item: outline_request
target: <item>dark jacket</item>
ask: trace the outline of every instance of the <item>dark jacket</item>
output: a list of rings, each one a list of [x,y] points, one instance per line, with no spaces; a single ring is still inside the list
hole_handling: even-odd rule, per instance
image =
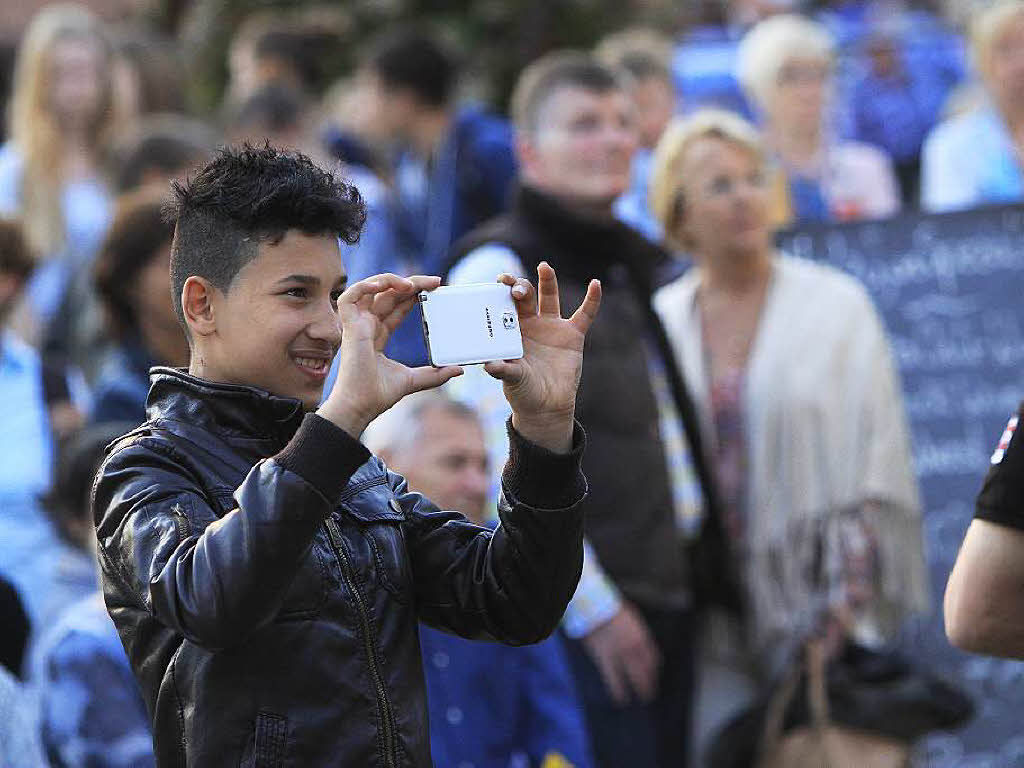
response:
[[[92,491],[104,595],[152,717],[158,766],[427,766],[431,765],[417,620],[466,636],[519,644],[538,642],[554,629],[577,582],[582,560],[581,502],[586,483],[579,469],[584,434],[577,428],[574,453],[559,457],[527,442],[510,429],[512,446],[498,511],[502,523],[494,532],[468,523],[459,513],[440,512],[346,433],[315,414],[303,415],[301,403],[244,386],[214,384],[169,368],[153,368],[147,423],[112,445]]]
[[[653,607],[679,607],[688,601],[693,586],[693,556],[720,563],[725,544],[719,523],[717,495],[705,459],[695,409],[650,298],[670,260],[667,252],[613,217],[572,211],[555,199],[525,185],[518,192],[511,210],[468,235],[452,250],[449,269],[476,247],[490,243],[505,244],[517,254],[528,276],[535,280],[537,264],[545,259],[558,273],[562,308],[576,307],[583,298],[590,278],[600,278],[603,290],[602,309],[589,333],[576,414],[587,431],[589,447],[583,465],[592,490],[585,504],[586,532],[601,564],[616,585],[629,599]],[[659,411],[649,364],[652,352],[662,368],[688,440],[691,458],[704,494],[706,519],[700,547],[688,551],[675,519],[672,491],[659,426]],[[708,599],[706,569],[700,569],[700,599]],[[730,589],[712,598],[727,603],[734,601]],[[716,566],[717,580],[726,584],[721,568]]]

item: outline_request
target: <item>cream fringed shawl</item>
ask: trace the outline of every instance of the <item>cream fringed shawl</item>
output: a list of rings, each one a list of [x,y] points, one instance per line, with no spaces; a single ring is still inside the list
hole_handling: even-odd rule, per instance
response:
[[[838,553],[852,523],[869,534],[877,553],[875,598],[856,620],[856,636],[867,642],[877,641],[896,630],[903,617],[928,607],[928,584],[923,551],[920,505],[910,457],[908,430],[888,340],[874,306],[860,283],[832,268],[785,256],[777,258],[747,366],[744,399],[749,475],[747,490],[746,537],[739,556],[749,604],[751,640],[761,648],[808,632],[833,591],[841,565]],[[701,276],[696,268],[657,293],[655,303],[694,398],[709,446],[714,439],[700,318],[696,298]],[[827,575],[824,584],[811,576],[819,562]]]

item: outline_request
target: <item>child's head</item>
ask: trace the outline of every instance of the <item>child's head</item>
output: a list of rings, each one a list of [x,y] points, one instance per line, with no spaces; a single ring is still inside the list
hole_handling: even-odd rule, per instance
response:
[[[141,342],[151,358],[162,363],[184,364],[188,357],[187,348],[176,317],[170,282],[169,263],[174,226],[162,217],[163,190],[154,185],[137,190],[118,199],[114,217],[93,269],[95,289],[103,309],[110,337],[123,343],[134,339]]]
[[[175,183],[169,214],[176,224],[171,256],[171,279],[176,311],[190,341],[192,373],[211,380],[255,386],[278,395],[300,399],[308,409],[318,405],[329,365],[340,344],[340,326],[335,303],[346,282],[338,241],[357,242],[366,214],[358,190],[299,154],[249,145],[221,150],[216,158],[185,183]]]

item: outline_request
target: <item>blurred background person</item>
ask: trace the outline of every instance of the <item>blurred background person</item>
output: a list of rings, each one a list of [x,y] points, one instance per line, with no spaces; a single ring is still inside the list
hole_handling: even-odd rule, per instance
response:
[[[576,412],[589,437],[584,469],[591,487],[586,504],[588,546],[581,582],[564,618],[570,661],[586,711],[596,759],[601,767],[685,765],[688,746],[693,680],[695,601],[704,598],[693,557],[717,530],[717,507],[692,403],[660,323],[649,304],[658,275],[669,260],[668,252],[613,216],[613,202],[628,188],[632,156],[637,144],[636,109],[619,74],[584,52],[557,51],[534,62],[522,73],[512,100],[522,181],[510,212],[476,229],[453,248],[451,284],[493,281],[498,274],[530,275],[543,260],[558,270],[561,299],[567,305],[582,295],[591,276],[602,280],[602,312],[591,331]],[[476,406],[484,418],[492,458],[504,449],[502,427],[509,414],[501,399],[501,390],[477,370],[468,370],[452,391]],[[715,571],[714,580],[725,589],[725,575]]]
[[[26,291],[28,316],[18,322],[21,331],[30,341],[38,341],[48,320],[54,315],[74,270],[92,259],[101,242],[111,214],[111,200],[102,165],[102,149],[114,125],[112,48],[98,19],[82,5],[49,5],[37,13],[23,38],[18,53],[10,111],[10,141],[0,149],[0,214],[20,216],[27,241],[41,261]]]
[[[92,422],[120,421],[138,424],[145,420],[145,406],[149,388],[149,368],[156,365],[188,366],[188,344],[175,313],[170,275],[170,250],[175,228],[162,216],[162,204],[167,191],[161,186],[145,187],[119,199],[113,223],[96,263],[94,273],[95,287],[105,318],[108,338],[113,342],[105,356],[93,395],[92,408],[89,417]]]
[[[47,616],[46,603],[53,584],[54,551],[58,544],[57,537],[38,500],[51,485],[54,446],[44,389],[44,369],[38,353],[14,334],[9,327],[11,312],[19,300],[35,263],[17,222],[0,218],[0,374],[0,400],[4,407],[4,426],[0,433],[0,500],[0,573],[15,586],[24,605],[33,628],[38,628]]]
[[[372,95],[376,134],[392,143],[397,153],[393,176],[396,240],[405,265],[400,274],[440,274],[450,246],[463,234],[507,208],[517,168],[509,122],[476,106],[457,104],[456,91],[460,77],[460,64],[453,52],[436,37],[413,27],[390,31],[374,42],[362,68]],[[406,364],[427,362],[420,331],[420,318],[418,306],[392,338],[391,350]]]
[[[306,98],[318,98],[345,63],[350,46],[346,38],[352,25],[346,13],[338,8],[325,5],[314,4],[308,7],[291,10],[269,9],[250,14],[233,37],[227,53],[229,80],[224,97],[224,107],[231,112],[264,86],[275,84],[300,91]]]
[[[166,193],[169,180],[178,178],[211,154],[216,140],[211,130],[201,123],[176,114],[147,115],[128,124],[116,134],[106,153],[106,170],[115,191],[120,194],[139,186],[154,185]],[[59,371],[62,362],[75,374],[86,393],[80,393],[76,403],[86,418],[93,409],[100,378],[109,373],[103,366],[109,362],[110,347],[118,345],[119,339],[108,334],[109,328],[94,280],[95,262],[80,265],[72,279],[56,314],[47,327],[42,351],[49,368]],[[59,436],[67,435],[83,422],[79,421],[55,430]],[[54,409],[51,404],[51,421]]]
[[[50,512],[68,543],[88,566],[78,594],[67,592],[58,617],[46,627],[33,654],[32,681],[38,700],[38,738],[50,768],[147,768],[155,765],[150,728],[142,696],[115,628],[107,612],[99,586],[93,522],[89,504],[93,478],[108,444],[134,427],[134,423],[110,422],[84,429],[68,439],[60,451],[54,487],[47,500]]]
[[[687,5],[688,21],[675,47],[671,67],[677,93],[684,109],[690,111],[704,107],[717,107],[734,111],[747,116],[752,114],[750,106],[737,79],[735,69],[738,47],[745,32],[760,20],[776,13],[792,9],[790,0],[698,0]]]
[[[431,748],[434,763],[439,766],[473,765],[477,768],[506,768],[513,765],[582,768],[592,766],[584,720],[560,636],[556,634],[534,646],[516,647],[470,641],[423,626],[419,627],[429,703]],[[475,411],[440,392],[429,392],[406,398],[371,425],[362,438],[369,449],[406,478],[409,488],[433,499],[442,509],[459,511],[476,524],[494,526],[484,515],[488,505],[491,473],[483,429]]]
[[[325,153],[316,135],[316,123],[313,104],[302,90],[279,83],[269,83],[258,88],[232,110],[227,118],[226,134],[230,143],[239,144],[247,141],[256,145],[262,145],[267,142],[274,146],[303,152],[318,162],[323,162]]]
[[[364,69],[377,102],[374,109],[377,130],[395,144],[400,153],[395,173],[395,181],[403,218],[400,225],[411,258],[423,274],[437,273],[452,243],[472,228],[506,209],[516,171],[511,126],[503,119],[472,105],[458,105],[455,92],[460,78],[460,65],[454,53],[436,37],[413,27],[385,35],[373,45]]]
[[[139,24],[122,24],[110,31],[113,49],[113,65],[112,76],[115,102],[119,119],[123,125],[151,114],[184,112],[186,107],[184,74],[185,66],[180,49],[176,42]]]
[[[731,113],[709,110],[670,125],[656,150],[651,201],[669,236],[694,257],[696,268],[657,293],[655,303],[687,381],[691,383],[712,466],[721,490],[725,522],[744,592],[742,614],[712,613],[705,628],[699,670],[697,744],[704,747],[718,728],[752,702],[791,649],[811,636],[824,636],[833,654],[840,652],[848,637],[876,648],[901,628],[903,618],[929,607],[920,509],[899,382],[883,325],[863,286],[834,268],[782,255],[774,251],[766,154],[754,127]]]
[[[342,256],[350,282],[386,272],[400,273],[409,266],[399,250],[391,161],[387,146],[375,129],[377,100],[372,86],[364,77],[352,76],[337,81],[324,98],[324,120],[321,137],[329,155],[342,163],[345,174],[359,190],[366,207],[367,217],[359,243],[353,246],[342,243]]]
[[[666,125],[677,110],[677,100],[669,68],[672,48],[671,40],[653,30],[633,29],[611,35],[602,40],[594,51],[597,58],[608,66],[622,72],[631,97],[636,105],[638,146],[633,156],[630,187],[615,203],[615,213],[622,220],[638,229],[650,239],[660,241],[662,235],[658,223],[651,213],[647,203],[651,155]]]
[[[900,207],[900,193],[890,159],[882,150],[865,144],[840,140],[829,120],[836,49],[827,29],[815,22],[789,13],[761,21],[744,36],[737,55],[737,75],[760,118],[774,168],[771,220],[774,225],[884,217],[896,213]]]
[[[937,61],[916,48],[927,41],[905,35],[902,24],[894,21],[886,25],[878,25],[870,31],[864,43],[866,71],[853,87],[850,95],[849,109],[852,125],[851,138],[881,148],[891,157],[899,184],[903,205],[912,208],[918,207],[920,196],[921,150],[926,135],[939,120],[950,93],[963,77],[963,72],[955,56]]]
[[[1019,0],[1000,0],[977,15],[972,24],[971,43],[974,66],[985,88],[987,98],[978,106],[935,127],[925,143],[922,162],[921,203],[925,209],[933,211],[957,210],[988,203],[1016,202],[1024,199],[1024,177],[1021,170],[1021,153],[1024,149],[1024,3]]]
[[[35,732],[32,726],[31,701],[22,685],[8,670],[0,666],[0,764],[8,768],[39,768],[43,763],[37,744],[33,737]]]
[[[142,117],[130,127],[118,132],[108,154],[108,173],[117,195],[121,195],[143,186],[160,185],[162,190],[170,180],[181,179],[193,168],[199,167],[212,156],[215,146],[219,143],[216,131],[205,122],[176,113],[159,113]]]

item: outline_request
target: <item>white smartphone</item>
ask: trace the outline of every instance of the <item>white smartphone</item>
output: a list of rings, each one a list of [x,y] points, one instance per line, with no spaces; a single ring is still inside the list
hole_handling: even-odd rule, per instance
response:
[[[500,283],[480,283],[452,286],[442,286],[432,291],[419,293],[422,316],[423,332],[431,364],[435,366],[480,364],[490,361],[518,359],[524,355],[516,305],[511,295],[511,287]]]

